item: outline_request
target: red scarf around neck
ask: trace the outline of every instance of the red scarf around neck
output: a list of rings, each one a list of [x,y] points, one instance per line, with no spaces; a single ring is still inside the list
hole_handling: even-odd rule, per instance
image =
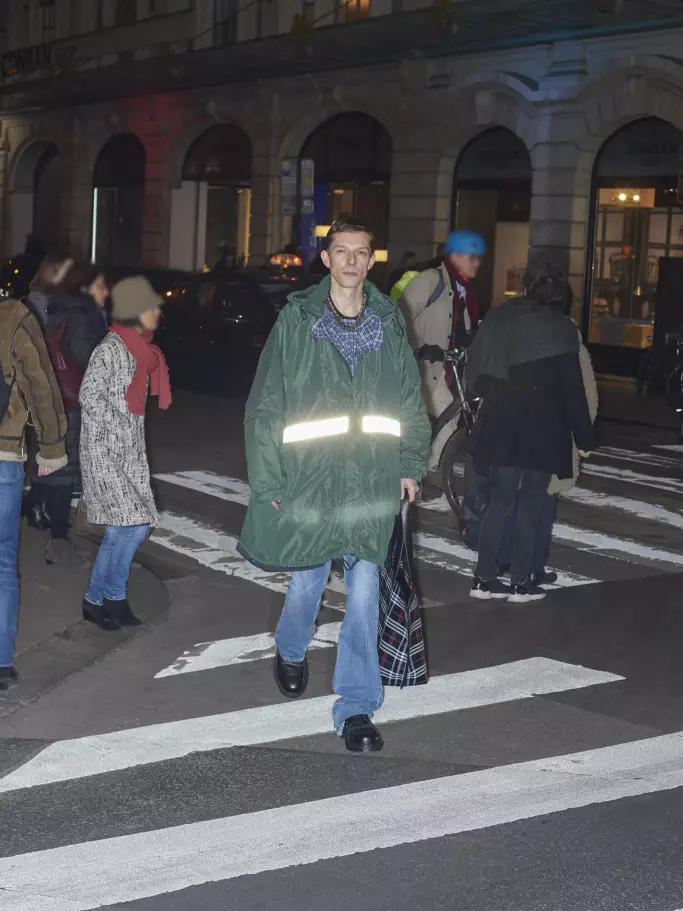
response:
[[[444,260],[444,264],[453,285],[454,295],[454,326],[457,320],[461,298],[455,287],[454,281],[459,283],[465,290],[465,300],[466,308],[470,318],[473,329],[476,329],[479,317],[479,309],[476,294],[471,284],[468,280],[463,278],[457,269],[447,256]]]
[[[153,332],[140,333],[136,327],[125,327],[115,322],[108,330],[119,336],[136,362],[135,372],[125,397],[130,413],[140,416],[144,415],[147,395],[147,377],[150,381],[150,393],[159,397],[159,407],[165,410],[171,405],[171,389],[168,368],[163,354],[159,348],[152,344]]]

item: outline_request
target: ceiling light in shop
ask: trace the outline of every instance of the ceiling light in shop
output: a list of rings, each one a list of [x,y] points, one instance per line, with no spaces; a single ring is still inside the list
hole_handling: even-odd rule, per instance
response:
[[[624,202],[627,200],[627,196],[626,194],[622,192],[623,193],[619,193],[618,197],[619,201]]]
[[[632,198],[634,202],[639,202],[640,200],[640,195],[638,194],[634,194]]]

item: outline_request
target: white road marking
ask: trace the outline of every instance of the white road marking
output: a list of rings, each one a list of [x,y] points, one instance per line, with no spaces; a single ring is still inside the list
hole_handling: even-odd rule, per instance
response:
[[[278,592],[285,593],[290,576],[286,573],[267,573],[254,567],[242,558],[236,550],[237,538],[215,530],[194,520],[165,512],[155,539],[157,543],[190,557],[213,569],[243,578]],[[675,566],[683,565],[683,555],[641,544],[635,541],[603,534],[563,523],[555,523],[554,538],[579,550],[628,562],[664,563]],[[664,507],[635,500],[575,488],[564,496],[569,500],[591,507],[610,508],[677,527],[683,527],[683,515]],[[417,534],[415,557],[420,561],[465,576],[470,576],[477,556],[463,545],[435,535]],[[183,472],[173,475],[159,476],[181,486],[244,504],[248,501],[249,487],[242,479],[224,477],[208,472]],[[614,469],[607,466],[591,466],[583,469],[588,473],[595,473],[624,480],[628,476],[636,483],[659,489],[662,482],[671,484],[671,490],[683,489],[683,482],[668,478],[660,479],[627,470]],[[557,588],[596,583],[602,580],[550,567],[558,573]],[[343,578],[332,578],[327,591],[334,593],[322,603],[337,609],[342,605],[344,589]],[[419,504],[419,508],[437,512],[451,512],[446,496]]]
[[[590,465],[584,463],[581,470],[585,475],[610,479],[623,483],[649,487],[658,490],[679,494],[683,494],[683,480],[645,474],[626,469],[594,464]]]
[[[425,533],[417,533],[414,537],[414,543],[416,547],[415,556],[421,561],[470,577],[473,573],[473,568],[477,561],[477,554],[464,545],[446,541],[442,538]],[[567,587],[597,583],[599,580],[573,573],[557,570],[557,584],[546,588]],[[460,566],[444,559],[438,554],[446,554],[462,562]]]
[[[561,495],[562,499],[585,506],[612,509],[640,518],[683,529],[683,513],[668,509],[662,506],[634,499],[610,495],[580,487],[575,487]]]
[[[273,658],[276,652],[273,634],[269,632],[249,636],[198,643],[178,657],[173,663],[156,674],[154,680],[180,674],[197,672],[255,661]],[[316,630],[314,638],[309,647],[315,649],[336,647],[342,622],[322,624]]]
[[[291,574],[284,572],[267,572],[256,567],[243,558],[237,550],[238,538],[186,517],[169,512],[163,512],[153,538],[154,543],[191,558],[201,565],[226,574],[240,578],[282,594],[286,593]],[[338,610],[342,608],[342,598],[345,588],[343,579],[333,572],[328,583],[321,605]]]
[[[652,547],[624,538],[617,538],[597,532],[556,522],[553,528],[553,535],[554,539],[569,543],[578,550],[594,553],[603,556],[608,556],[624,562],[624,554],[637,558],[638,563],[648,562],[653,563],[663,563],[675,566],[683,566],[683,554],[676,553]]]
[[[601,447],[594,452],[593,457],[599,457],[608,458],[618,462],[623,461],[635,464],[643,465],[649,467],[656,467],[668,469],[683,469],[683,464],[680,459],[669,456],[664,456],[656,453],[639,451],[615,447]]]
[[[331,732],[331,709],[336,697],[326,696],[280,703],[210,716],[187,719],[55,742],[19,768],[0,779],[0,793],[51,783],[76,779],[181,757],[191,753],[238,746],[250,746]],[[375,717],[379,722],[401,721],[529,698],[536,696],[621,681],[620,676],[542,657],[538,657],[434,678],[426,685],[398,690],[387,687],[385,704]]]
[[[249,484],[240,479],[224,476],[206,471],[183,471],[179,472],[154,475],[154,479],[209,495],[214,497],[248,506],[251,494]]]
[[[12,898],[12,911],[88,911],[102,906],[132,902],[214,882],[449,836],[683,787],[683,734],[676,733],[582,752],[275,808],[7,857],[0,860],[0,881]]]
[[[661,445],[654,445],[653,448],[663,450],[683,453],[683,444]]]
[[[187,517],[170,512],[161,512],[160,521],[153,538],[154,543],[190,558],[208,568],[243,579],[276,592],[285,594],[290,580],[290,572],[267,572],[249,563],[237,550],[238,538]],[[333,568],[321,606],[344,611],[345,587],[343,575]],[[442,602],[421,598],[420,605],[424,608],[440,607]]]

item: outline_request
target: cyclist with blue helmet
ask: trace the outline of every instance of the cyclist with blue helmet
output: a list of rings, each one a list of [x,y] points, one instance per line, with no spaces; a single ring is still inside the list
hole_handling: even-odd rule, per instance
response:
[[[457,230],[449,233],[444,246],[444,259],[440,265],[426,270],[415,277],[406,285],[399,303],[406,320],[409,338],[419,362],[423,395],[429,414],[437,419],[453,401],[451,389],[453,376],[451,363],[444,364],[444,351],[454,348],[467,348],[471,342],[479,320],[478,302],[471,283],[478,273],[487,248],[484,239],[473,231]],[[449,423],[440,433],[431,448],[428,469],[437,468],[443,441],[448,438],[453,429]]]

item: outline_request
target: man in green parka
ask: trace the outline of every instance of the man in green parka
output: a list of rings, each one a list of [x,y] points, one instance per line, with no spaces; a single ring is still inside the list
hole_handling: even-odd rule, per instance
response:
[[[293,571],[276,634],[275,679],[282,694],[292,699],[303,695],[309,677],[306,655],[333,559],[343,559],[347,593],[347,609],[340,634],[333,686],[338,698],[333,709],[333,725],[352,752],[379,751],[384,743],[371,718],[383,700],[377,649],[379,602],[379,568],[384,562],[401,498],[406,494],[413,502],[425,468],[431,430],[421,396],[419,374],[398,307],[365,278],[375,261],[370,231],[347,219],[331,226],[322,258],[331,275],[317,286],[291,295],[266,343],[246,408],[245,429],[251,499],[240,542],[243,555],[262,568]]]

